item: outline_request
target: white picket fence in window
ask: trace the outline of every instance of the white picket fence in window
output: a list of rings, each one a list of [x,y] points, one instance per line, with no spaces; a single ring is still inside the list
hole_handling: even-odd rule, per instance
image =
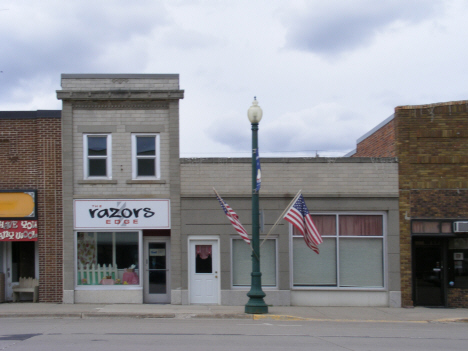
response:
[[[117,265],[112,266],[110,263],[107,267],[104,263],[101,267],[99,264],[88,264],[84,265],[79,262],[78,269],[78,284],[81,285],[83,284],[83,279],[87,279],[85,284],[90,285],[95,285],[99,284],[101,280],[108,276],[112,276],[112,279],[115,279],[119,278]]]

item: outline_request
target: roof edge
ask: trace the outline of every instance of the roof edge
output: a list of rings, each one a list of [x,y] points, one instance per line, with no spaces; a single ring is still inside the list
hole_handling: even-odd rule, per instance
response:
[[[393,114],[380,123],[375,127],[366,133],[356,140],[356,142],[357,144],[364,140],[371,135],[384,126],[390,122],[394,119],[394,114]]]
[[[61,74],[61,79],[74,79],[78,78],[87,79],[95,79],[118,78],[126,78],[141,79],[154,78],[165,79],[163,78],[178,79],[180,74]]]
[[[409,109],[428,108],[440,106],[458,105],[467,104],[468,104],[468,100],[460,100],[462,101],[458,101],[442,102],[429,104],[417,105],[409,105],[399,106],[395,107],[395,112],[396,110]]]

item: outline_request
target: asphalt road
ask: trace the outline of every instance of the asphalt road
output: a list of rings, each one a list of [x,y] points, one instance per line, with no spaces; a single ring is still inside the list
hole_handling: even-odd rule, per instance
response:
[[[468,323],[437,323],[405,322],[392,323],[380,322],[363,322],[265,321],[226,319],[146,319],[124,318],[57,319],[49,318],[1,318],[0,323],[0,350],[16,351],[25,350],[32,351],[49,350],[97,350],[101,351],[114,350],[166,350],[203,351],[244,350],[267,351],[288,349],[297,350],[420,350],[468,350]]]

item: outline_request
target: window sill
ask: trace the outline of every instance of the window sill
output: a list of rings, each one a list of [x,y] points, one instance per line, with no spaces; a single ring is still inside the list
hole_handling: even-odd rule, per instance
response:
[[[117,184],[118,182],[117,180],[99,179],[89,179],[85,180],[80,180],[79,179],[78,184]]]
[[[306,287],[306,286],[301,287],[297,286],[293,286],[290,291],[388,291],[388,289],[384,287],[336,287],[328,286],[330,287],[322,286],[323,287],[317,286],[310,286]]]
[[[166,184],[166,180],[150,179],[142,180],[144,179],[136,179],[134,180],[127,180],[126,183],[129,184]]]
[[[141,290],[143,289],[141,285],[125,285],[121,284],[119,285],[81,285],[75,286],[75,290],[86,290],[90,291],[95,290]]]

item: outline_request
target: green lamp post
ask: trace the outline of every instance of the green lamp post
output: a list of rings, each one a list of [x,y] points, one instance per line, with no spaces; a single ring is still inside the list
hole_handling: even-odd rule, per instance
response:
[[[252,253],[251,289],[247,294],[249,300],[245,306],[245,313],[254,314],[261,314],[268,313],[268,307],[264,300],[265,294],[262,289],[261,279],[260,262],[259,237],[259,194],[257,190],[257,158],[256,160],[258,144],[258,125],[262,117],[262,109],[258,106],[258,102],[255,97],[252,105],[248,110],[248,117],[251,123],[252,137],[252,241],[251,239]]]

